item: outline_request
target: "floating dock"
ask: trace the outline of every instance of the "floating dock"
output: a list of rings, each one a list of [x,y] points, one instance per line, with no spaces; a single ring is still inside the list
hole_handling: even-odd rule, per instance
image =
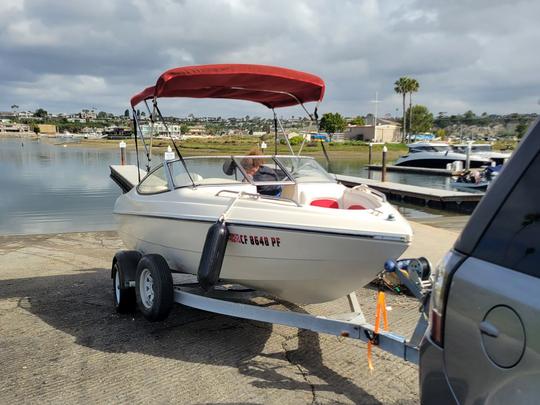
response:
[[[445,176],[449,176],[458,175],[462,172],[456,172],[451,170],[434,168],[412,167],[407,166],[403,166],[387,165],[386,170],[390,172],[402,172],[418,174],[423,174]],[[379,165],[369,165],[366,167],[370,170],[381,171],[383,166]]]
[[[403,201],[439,209],[469,212],[477,205],[485,193],[472,193],[431,188],[390,182],[386,182],[358,177],[348,176],[338,174],[335,178],[346,186],[355,186],[361,184],[365,184],[384,193],[390,199],[399,201]]]
[[[132,188],[139,183],[139,175],[141,180],[146,175],[146,171],[139,169],[138,170],[136,165],[110,165],[110,176],[120,187],[124,193],[128,192]],[[137,174],[137,169],[139,172]]]

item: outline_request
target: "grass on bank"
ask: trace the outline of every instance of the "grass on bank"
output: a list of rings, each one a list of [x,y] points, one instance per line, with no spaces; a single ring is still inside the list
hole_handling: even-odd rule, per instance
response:
[[[204,138],[190,139],[176,142],[182,153],[186,156],[247,154],[252,149],[259,145],[259,139],[251,136],[237,137]],[[324,144],[331,159],[353,159],[366,164],[368,163],[369,151],[368,143],[355,141],[339,143],[330,142]],[[302,151],[302,155],[318,157],[325,157],[320,142],[306,142]],[[395,160],[407,151],[406,145],[400,144],[387,144],[388,151],[387,158],[389,162]],[[92,147],[117,147],[120,141],[100,139],[101,140],[83,140],[81,144]],[[154,139],[152,145],[153,153],[163,153],[170,144],[172,146],[171,141],[162,139]],[[372,154],[372,164],[379,164],[382,160],[382,145],[373,145]],[[273,155],[275,148],[273,140],[267,140],[265,153]],[[290,154],[288,146],[278,142],[278,154]],[[128,150],[134,150],[135,146],[134,140],[125,140]],[[293,149],[296,154],[299,149],[300,145],[293,145]],[[138,147],[142,149],[142,144]]]
[[[251,136],[224,136],[212,138],[192,138],[182,141],[175,141],[185,156],[220,155],[247,154],[252,149],[259,145],[260,138]],[[330,159],[350,159],[366,165],[369,160],[369,144],[361,141],[338,142],[324,143]],[[388,149],[387,159],[390,164],[406,153],[408,149],[405,144],[393,143],[386,145]],[[116,140],[99,139],[95,140],[81,140],[80,145],[101,148],[117,148],[120,141]],[[321,142],[306,142],[302,151],[302,155],[324,158]],[[170,140],[162,139],[154,139],[152,145],[153,153],[163,153],[169,145],[172,145]],[[383,145],[372,145],[372,164],[378,164],[382,163],[382,151]],[[494,150],[511,150],[515,148],[516,142],[500,141],[494,144]],[[265,153],[274,154],[274,145],[273,138],[265,141],[267,145]],[[290,154],[289,150],[286,144],[278,142],[278,154]],[[135,144],[133,139],[125,140],[128,150],[134,150]],[[292,145],[295,153],[299,150],[300,144]],[[139,143],[141,150],[143,146]]]

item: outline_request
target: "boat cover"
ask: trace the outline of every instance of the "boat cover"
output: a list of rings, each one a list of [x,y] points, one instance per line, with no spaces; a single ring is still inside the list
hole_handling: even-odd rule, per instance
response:
[[[153,98],[154,94],[155,86],[151,86],[146,88],[142,91],[131,98],[131,103],[132,107],[134,107],[139,103],[144,100],[150,99]]]
[[[262,65],[240,64],[215,64],[207,65],[181,67],[168,70],[159,77],[155,86],[149,87],[131,98],[131,104],[134,108],[141,101],[152,98],[171,97],[216,98],[246,100],[260,103],[270,108],[284,107],[314,101],[321,101],[324,95],[325,87],[324,81],[317,76],[307,73],[284,68]]]

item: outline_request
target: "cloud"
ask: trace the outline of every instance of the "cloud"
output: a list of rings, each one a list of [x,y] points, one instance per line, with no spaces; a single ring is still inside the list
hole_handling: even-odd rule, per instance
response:
[[[3,2],[3,11],[0,15],[0,109],[4,110],[14,103],[29,109],[40,107],[55,111],[73,112],[92,106],[104,111],[122,112],[133,94],[153,83],[161,72],[173,66],[213,63],[258,63],[284,66],[314,73],[324,78],[328,87],[322,111],[338,111],[348,115],[364,114],[373,110],[372,100],[378,91],[381,101],[379,112],[395,114],[401,103],[400,97],[393,92],[393,82],[402,75],[414,76],[421,84],[414,101],[427,105],[432,111],[462,112],[471,109],[476,112],[536,112],[540,89],[537,73],[540,67],[540,58],[535,51],[538,34],[535,17],[540,11],[540,3],[533,1],[476,1],[402,0],[398,2],[309,0],[286,1],[240,0],[126,1],[104,0],[60,2],[38,0],[8,1]],[[248,103],[196,102],[189,100],[166,100],[163,112],[185,115],[192,113],[223,115],[267,114],[263,108]]]

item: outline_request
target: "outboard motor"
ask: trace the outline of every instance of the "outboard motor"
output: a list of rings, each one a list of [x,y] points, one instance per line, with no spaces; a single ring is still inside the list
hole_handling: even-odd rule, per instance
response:
[[[202,288],[207,291],[211,289],[219,280],[221,269],[229,235],[229,231],[222,217],[217,222],[210,227],[207,234],[201,257],[197,275],[198,281]]]

